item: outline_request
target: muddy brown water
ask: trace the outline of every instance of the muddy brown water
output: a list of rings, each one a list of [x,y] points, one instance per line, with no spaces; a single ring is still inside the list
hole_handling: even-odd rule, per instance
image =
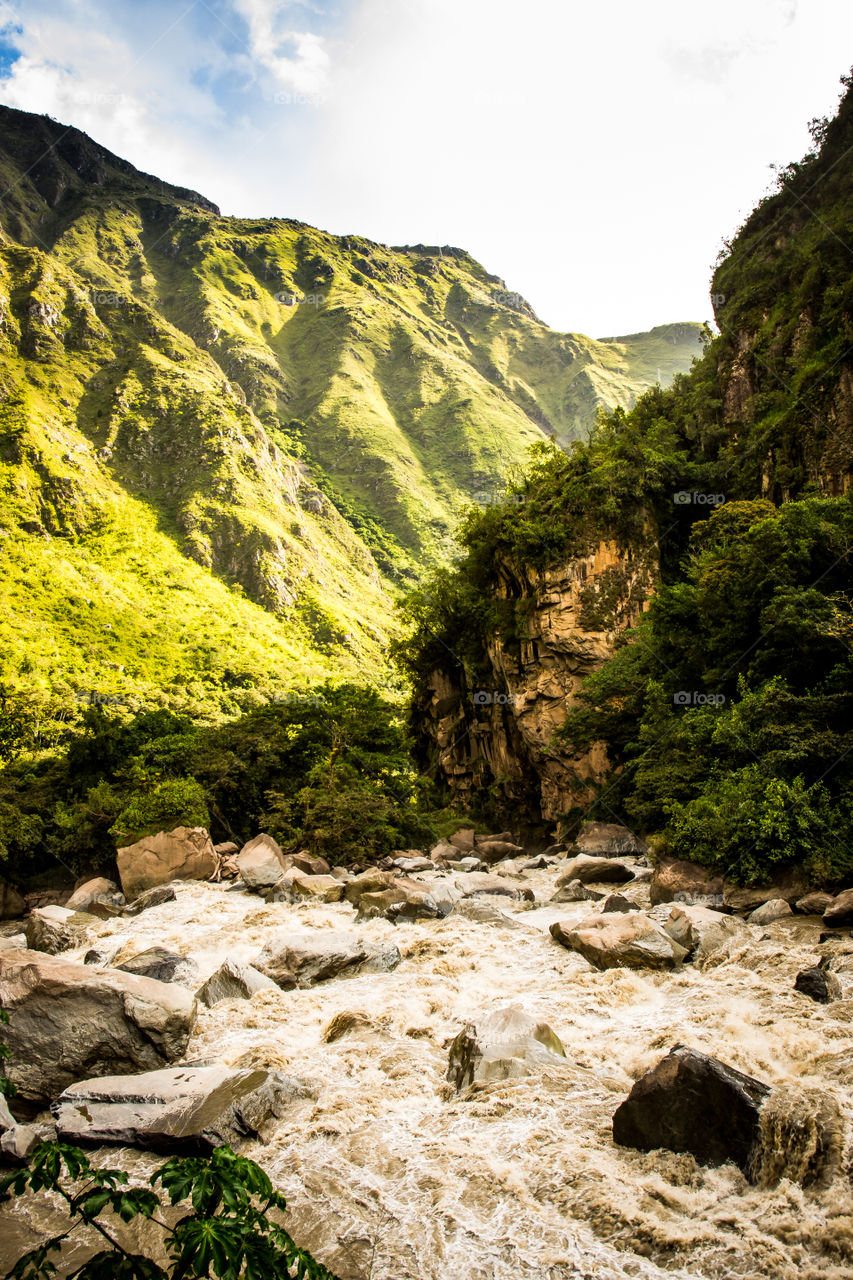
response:
[[[256,897],[209,884],[179,885],[175,902],[93,928],[88,939],[115,963],[157,943],[193,957],[204,979],[228,955],[248,962],[256,956],[272,929],[356,931],[369,938],[396,941],[405,959],[393,973],[335,980],[305,990],[260,992],[250,1001],[228,1001],[201,1011],[186,1059],[279,1069],[310,1082],[318,1096],[292,1105],[267,1145],[247,1144],[243,1150],[265,1167],[289,1199],[291,1232],[345,1280],[618,1280],[624,1277],[706,1277],[710,1280],[848,1280],[853,1272],[853,1199],[849,1146],[830,1186],[805,1190],[784,1177],[771,1189],[752,1187],[735,1167],[702,1168],[688,1155],[620,1149],[611,1141],[611,1116],[637,1077],[680,1041],[779,1087],[822,1091],[837,1098],[853,1133],[853,997],[822,1007],[792,989],[797,970],[817,962],[819,921],[795,919],[751,931],[747,943],[720,954],[701,972],[690,965],[675,973],[598,970],[552,941],[547,928],[555,918],[577,919],[590,912],[590,903],[547,906],[559,868],[522,873],[538,897],[534,906],[487,898],[525,927],[514,930],[459,917],[397,925],[380,919],[358,924],[350,905],[266,905]],[[495,1083],[457,1097],[445,1083],[448,1044],[464,1022],[510,1002],[551,1024],[566,1046],[567,1061],[534,1076]],[[56,1225],[47,1204],[29,1201],[2,1208],[0,1263]],[[106,1148],[97,1157],[141,1175],[156,1166],[153,1156]],[[853,996],[853,943],[833,944],[846,994]],[[351,1031],[327,1044],[324,1031],[338,1014],[361,1014]],[[646,887],[626,891],[642,903]]]

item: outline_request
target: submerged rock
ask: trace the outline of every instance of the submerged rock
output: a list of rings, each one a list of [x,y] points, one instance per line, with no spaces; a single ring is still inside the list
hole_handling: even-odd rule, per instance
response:
[[[217,871],[218,859],[207,831],[202,827],[190,828],[181,826],[172,830],[145,837],[133,844],[119,849],[117,853],[117,864],[123,892],[128,899],[133,899],[147,889],[177,880],[209,880]]]
[[[579,879],[574,879],[557,890],[550,900],[551,903],[568,903],[586,900],[594,901],[603,899],[604,894],[587,888]]]
[[[343,932],[323,931],[315,934],[277,933],[272,936],[255,962],[255,967],[283,988],[306,987],[336,977],[350,977],[365,973],[391,972],[402,960],[401,952],[395,945],[367,941]]]
[[[52,1107],[59,1136],[66,1141],[89,1144],[125,1144],[163,1152],[208,1152],[215,1147],[247,1137],[261,1138],[270,1121],[281,1116],[288,1101],[299,1092],[289,1078],[264,1070],[237,1070],[218,1064],[210,1066],[181,1067],[127,1076],[107,1076],[75,1083],[63,1092]]]
[[[625,967],[645,969],[669,969],[680,965],[687,955],[687,949],[674,941],[657,922],[640,911],[628,914],[612,914],[587,917],[576,924],[558,921],[551,924],[550,935],[563,946],[580,954],[598,969]]]
[[[647,1151],[663,1148],[676,1152],[690,1152],[701,1164],[718,1165],[731,1160],[749,1175],[760,1134],[760,1111],[770,1094],[769,1086],[726,1065],[714,1058],[682,1046],[676,1046],[659,1063],[636,1082],[627,1098],[614,1113],[612,1127],[614,1141],[619,1145]]]
[[[199,989],[196,994],[198,1001],[210,1007],[225,999],[250,999],[257,991],[270,989],[279,990],[278,984],[251,965],[242,963],[233,959],[226,959],[215,972]]]
[[[548,1024],[531,1016],[516,1006],[508,1006],[467,1024],[459,1033],[450,1046],[447,1080],[459,1091],[475,1083],[525,1076],[537,1069],[556,1064],[565,1057],[565,1051],[559,1038]]]
[[[121,1074],[161,1068],[183,1056],[196,1018],[197,1002],[184,988],[119,971],[77,964],[33,951],[0,951],[0,987],[10,1022],[2,1031],[10,1052],[6,1069],[23,1103],[44,1104],[75,1081],[94,1075]]]

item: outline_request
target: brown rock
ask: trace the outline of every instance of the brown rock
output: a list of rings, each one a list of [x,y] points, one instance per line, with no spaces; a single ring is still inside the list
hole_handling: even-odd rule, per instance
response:
[[[101,923],[95,916],[54,905],[35,909],[30,914],[26,921],[25,930],[27,945],[31,950],[53,955],[69,949],[81,946],[85,943],[87,929]]]
[[[825,924],[834,926],[853,923],[853,889],[848,889],[843,891],[835,897],[830,905],[825,909],[823,917]]]
[[[659,970],[675,968],[687,957],[687,950],[672,939],[658,923],[639,911],[628,914],[615,913],[588,917],[575,924],[557,921],[550,928],[551,936],[562,945],[577,952],[599,969],[622,967]]]
[[[357,974],[389,972],[401,962],[401,953],[396,946],[363,940],[351,934],[325,930],[314,934],[274,933],[254,963],[254,967],[271,978],[283,989],[308,987],[331,978],[352,976]]]
[[[625,883],[633,878],[633,870],[617,860],[610,858],[595,858],[585,854],[580,854],[568,861],[556,882],[556,887],[561,888],[578,879],[582,884],[597,883]]]
[[[178,880],[209,880],[217,871],[218,859],[207,831],[203,828],[178,827],[169,832],[163,832],[144,838],[132,845],[118,849],[117,862],[123,891],[128,899],[134,899],[144,890]]]
[[[343,898],[345,885],[333,876],[326,874],[297,874],[292,880],[292,889],[295,900],[299,899],[324,903],[331,903],[339,901]]]
[[[450,1047],[447,1078],[457,1091],[476,1083],[525,1076],[549,1066],[558,1065],[565,1059],[565,1050],[559,1038],[548,1024],[528,1014],[516,1006],[508,1006],[468,1024],[459,1032]]]
[[[461,828],[454,832],[450,837],[450,843],[457,849],[465,853],[471,852],[474,848],[475,840],[475,828]]]
[[[288,856],[289,864],[309,876],[328,876],[331,872],[331,866],[323,857],[311,855],[308,851],[303,850]]]
[[[650,886],[651,905],[669,902],[718,908],[724,905],[722,876],[709,869],[687,861],[669,858],[661,858],[653,870]]]
[[[613,857],[622,855],[643,856],[648,852],[646,843],[622,824],[588,821],[582,824],[581,830],[575,842],[575,848],[577,852],[599,857]]]
[[[749,924],[764,926],[786,917],[790,917],[793,913],[792,909],[788,902],[783,899],[771,899],[752,911],[748,917]]]
[[[274,886],[281,881],[285,873],[292,865],[292,859],[286,859],[277,842],[269,834],[262,833],[246,843],[235,860],[239,874],[248,888],[252,890],[258,890]]]
[[[344,887],[344,899],[356,906],[363,893],[379,893],[390,887],[395,878],[393,871],[384,871],[377,868],[367,870],[347,883]]]
[[[834,901],[832,895],[824,892],[817,891],[808,894],[797,900],[794,906],[796,911],[802,914],[823,915],[828,906]]]
[[[77,1080],[91,1076],[157,1069],[183,1056],[196,1017],[197,1003],[184,988],[113,970],[82,965],[29,950],[0,952],[0,985],[10,1021],[2,1033],[11,1053],[5,1070],[19,1090],[13,1104],[44,1104]]]

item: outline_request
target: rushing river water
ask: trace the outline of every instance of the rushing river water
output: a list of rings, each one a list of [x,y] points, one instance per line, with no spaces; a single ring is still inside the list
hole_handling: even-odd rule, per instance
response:
[[[853,998],[821,1007],[792,989],[797,970],[816,962],[819,921],[798,919],[751,931],[751,940],[701,972],[688,965],[674,974],[596,969],[549,938],[550,922],[589,914],[590,903],[543,907],[492,899],[520,927],[506,928],[453,914],[445,920],[394,925],[382,919],[357,923],[350,905],[273,905],[221,885],[178,885],[176,901],[93,929],[89,941],[115,963],[157,943],[192,957],[204,979],[227,956],[251,961],[275,927],[303,931],[341,929],[397,943],[405,959],[394,972],[330,981],[307,990],[260,992],[250,1001],[231,1000],[201,1011],[186,1060],[277,1068],[308,1082],[317,1097],[293,1103],[267,1146],[245,1147],[288,1195],[291,1232],[345,1280],[618,1280],[624,1277],[772,1278],[776,1280],[848,1280],[853,1271],[853,1189],[847,1164],[827,1188],[806,1191],[786,1179],[770,1190],[751,1187],[736,1168],[701,1169],[690,1156],[620,1149],[611,1142],[611,1117],[636,1078],[680,1041],[775,1085],[834,1093],[853,1132]],[[565,1064],[456,1096],[445,1082],[448,1045],[464,1022],[511,1002],[551,1024],[567,1048]],[[551,896],[559,867],[522,873],[541,904]],[[98,1158],[130,1168],[151,1168],[152,1156],[104,1150]],[[39,1229],[38,1214],[18,1206],[14,1237]],[[340,1014],[356,1015],[348,1032],[327,1042],[326,1028]],[[834,944],[836,954],[853,968],[853,944]],[[840,977],[853,996],[853,973]],[[642,903],[645,887],[627,891]]]

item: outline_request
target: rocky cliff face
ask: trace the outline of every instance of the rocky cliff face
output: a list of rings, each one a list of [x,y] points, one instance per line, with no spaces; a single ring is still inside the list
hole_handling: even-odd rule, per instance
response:
[[[523,821],[557,823],[589,799],[589,790],[578,778],[593,782],[603,774],[607,761],[603,744],[579,759],[568,756],[552,744],[583,679],[610,658],[624,630],[635,624],[647,601],[658,569],[654,552],[627,550],[605,540],[586,555],[539,571],[502,565],[499,596],[511,606],[515,621],[513,638],[495,631],[488,637],[484,666],[478,673],[457,662],[432,673],[427,694],[418,710],[422,749],[462,805],[491,787],[500,803],[516,807]]]

